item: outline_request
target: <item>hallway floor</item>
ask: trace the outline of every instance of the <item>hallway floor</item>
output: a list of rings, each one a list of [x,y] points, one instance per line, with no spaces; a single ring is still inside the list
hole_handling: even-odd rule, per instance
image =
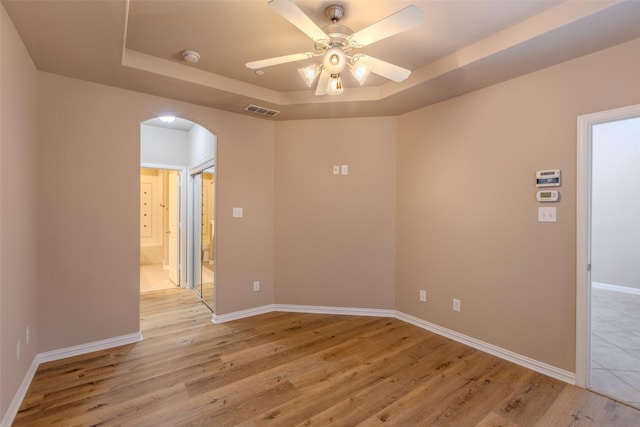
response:
[[[591,361],[592,365],[591,374],[591,389],[625,402],[636,407],[640,407],[640,295],[607,290],[592,287],[592,314]]]
[[[163,268],[162,264],[140,264],[140,292],[145,292],[166,289],[173,289],[178,287],[169,279],[169,272]]]

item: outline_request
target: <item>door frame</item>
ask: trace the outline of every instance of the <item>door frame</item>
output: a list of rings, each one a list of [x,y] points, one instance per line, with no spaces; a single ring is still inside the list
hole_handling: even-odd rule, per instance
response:
[[[576,210],[576,377],[575,382],[579,387],[589,388],[591,363],[590,357],[591,313],[591,204],[592,178],[592,130],[594,125],[607,122],[621,120],[640,116],[640,104],[578,116],[577,121],[577,187]]]
[[[178,227],[180,236],[179,239],[179,255],[180,259],[179,264],[179,272],[180,286],[183,288],[189,288],[189,278],[185,262],[187,255],[187,236],[185,232],[185,214],[187,212],[187,197],[185,189],[187,188],[187,168],[174,165],[170,165],[150,163],[141,163],[139,168],[145,168],[167,170],[171,170],[180,172],[180,179],[179,181],[181,190],[180,192],[179,215]]]

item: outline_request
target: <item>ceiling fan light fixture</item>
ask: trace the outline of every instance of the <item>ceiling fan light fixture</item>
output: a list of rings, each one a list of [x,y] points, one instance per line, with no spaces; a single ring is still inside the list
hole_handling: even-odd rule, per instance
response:
[[[340,47],[333,47],[328,49],[324,55],[323,60],[323,65],[325,69],[332,74],[339,74],[345,67],[347,60],[346,55]]]
[[[362,86],[366,80],[371,72],[372,68],[371,66],[365,63],[357,61],[351,65],[350,70],[352,74],[358,81]]]
[[[306,67],[300,68],[298,70],[301,76],[309,88],[311,87],[316,78],[320,73],[320,66],[316,65],[311,65]]]
[[[338,95],[343,94],[344,90],[340,74],[332,74],[329,80],[327,91],[328,94],[333,95]]]

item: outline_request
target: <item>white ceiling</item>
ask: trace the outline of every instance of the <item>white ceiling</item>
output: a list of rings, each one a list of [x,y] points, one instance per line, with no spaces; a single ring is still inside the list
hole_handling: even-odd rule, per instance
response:
[[[391,115],[403,113],[501,81],[640,37],[640,1],[452,0],[381,1],[373,0],[314,1],[294,0],[295,4],[322,27],[329,23],[323,12],[329,4],[340,3],[347,11],[341,23],[357,31],[411,4],[423,10],[426,20],[424,25],[365,47],[362,52],[412,70],[412,75],[405,82],[397,83],[372,75],[362,88],[353,79],[345,78],[345,92],[338,96],[315,96],[298,75],[297,70],[305,61],[266,68],[262,77],[245,67],[245,62],[313,50],[313,41],[273,10],[265,0],[142,0],[41,1],[1,0],[40,70],[241,113],[250,103],[282,112],[274,119],[289,119]],[[198,64],[189,64],[182,59],[183,50],[196,50],[202,57]]]

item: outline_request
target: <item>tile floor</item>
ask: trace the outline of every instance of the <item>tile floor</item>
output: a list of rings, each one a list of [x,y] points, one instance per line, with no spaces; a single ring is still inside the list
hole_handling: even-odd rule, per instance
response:
[[[596,288],[592,288],[591,360],[591,389],[612,397],[636,407],[640,407],[640,295],[630,294]]]
[[[146,292],[167,289],[172,289],[178,287],[169,278],[168,270],[165,270],[161,264],[140,264],[140,292]],[[203,265],[202,276],[202,287],[197,289],[197,293],[203,292],[201,297],[213,311],[214,303],[214,280],[213,265],[208,263]]]
[[[163,269],[162,264],[140,264],[140,292],[145,292],[164,289],[176,288],[176,286],[169,278],[168,270]]]

